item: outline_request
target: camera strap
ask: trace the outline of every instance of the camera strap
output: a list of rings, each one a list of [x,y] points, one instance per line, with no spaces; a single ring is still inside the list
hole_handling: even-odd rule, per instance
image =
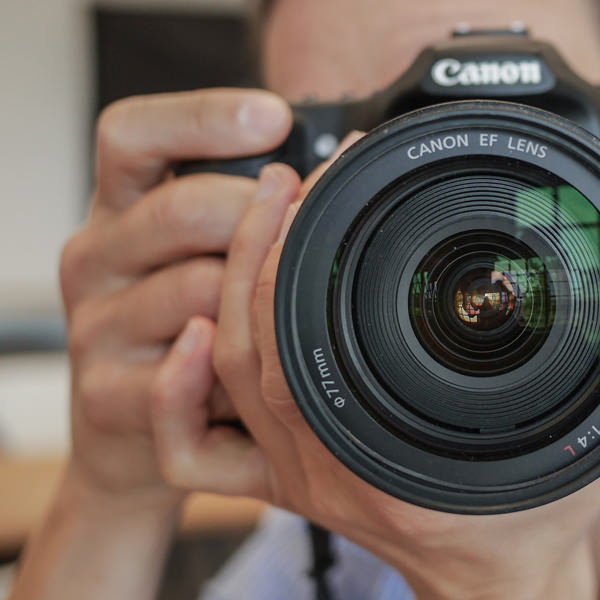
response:
[[[312,568],[309,572],[309,576],[314,580],[316,593],[315,600],[333,600],[326,577],[328,571],[335,562],[335,558],[331,548],[331,536],[330,532],[316,524],[309,523],[309,532],[313,557],[313,563]]]

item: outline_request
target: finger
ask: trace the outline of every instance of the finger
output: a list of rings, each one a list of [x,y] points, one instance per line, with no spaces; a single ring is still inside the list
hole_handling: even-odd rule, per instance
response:
[[[291,128],[292,118],[290,109],[282,99],[268,92],[256,90],[213,89],[190,92],[129,98],[113,104],[103,112],[98,122],[97,141],[97,192],[95,203],[119,209],[129,205],[143,193],[161,181],[173,161],[189,159],[215,159],[253,155],[268,151],[282,143]]]
[[[353,131],[344,138],[330,159],[319,166],[303,181],[296,201],[288,207],[277,235],[266,257],[258,279],[256,294],[253,305],[253,329],[255,342],[260,349],[262,360],[262,383],[266,405],[279,421],[296,434],[313,439],[314,437],[300,412],[287,384],[281,368],[274,326],[274,299],[277,271],[284,241],[302,202],[307,194],[330,166],[352,145],[365,136],[363,132]]]
[[[276,240],[272,245],[261,270],[257,284],[257,289],[253,307],[253,319],[255,323],[255,333],[262,360],[262,387],[266,406],[273,415],[290,430],[296,434],[313,436],[290,391],[281,366],[276,338],[274,318],[275,312],[274,302],[277,273],[284,240],[299,207],[294,204],[289,207],[284,219]]]
[[[256,296],[253,305],[253,329],[255,344],[260,348],[263,359],[262,380],[268,407],[288,428],[307,432],[308,428],[290,392],[281,368],[279,358],[274,327],[274,297],[277,271],[283,243],[304,198],[328,168],[352,145],[365,136],[363,132],[353,131],[344,138],[332,156],[318,167],[303,181],[297,200],[288,207],[277,237],[267,256],[259,277]]]
[[[214,493],[251,496],[266,499],[270,498],[270,482],[269,469],[265,456],[252,439],[231,428],[220,426],[212,428],[208,426],[209,407],[208,400],[214,381],[212,366],[212,349],[215,332],[214,326],[208,319],[196,318],[191,320],[165,360],[155,380],[152,397],[152,422],[161,470],[170,483],[179,487]]]
[[[197,315],[215,319],[218,311],[224,267],[223,259],[212,257],[202,257],[182,262],[162,269],[128,287],[104,301],[101,309],[96,316],[94,327],[105,332],[103,346],[111,351],[115,348],[135,347],[141,344],[170,340],[177,336],[191,317]]]
[[[152,190],[143,200],[132,207],[110,227],[103,227],[97,243],[104,249],[104,253],[96,253],[107,272],[123,275],[136,275],[158,266],[194,255],[226,253],[237,225],[256,191],[256,180],[245,178],[206,174],[189,176],[172,180]]]
[[[286,438],[282,436],[281,427],[270,415],[263,402],[260,384],[261,363],[254,341],[251,320],[251,307],[259,272],[272,240],[281,226],[281,221],[287,208],[296,196],[300,182],[298,176],[286,165],[271,165],[266,167],[261,174],[257,199],[248,210],[235,234],[224,274],[222,296],[219,312],[219,325],[215,349],[215,363],[217,372],[243,420],[255,437],[263,444],[286,448]]]
[[[243,348],[251,348],[253,344],[249,311],[260,271],[273,239],[281,227],[282,220],[290,204],[296,197],[300,182],[296,173],[289,167],[279,164],[273,164],[264,168],[259,181],[259,186],[254,202],[249,208],[236,233],[231,246],[223,283],[224,292],[220,310],[219,336],[225,338]]]
[[[263,358],[262,373],[263,388],[268,408],[275,413],[276,417],[290,429],[307,432],[308,428],[289,390],[280,365],[274,327],[274,294],[277,272],[283,243],[304,198],[328,168],[352,145],[365,136],[363,132],[353,131],[344,138],[330,159],[319,166],[303,181],[297,200],[288,207],[277,236],[267,256],[259,277],[256,296],[253,305],[253,331],[255,343],[260,349]]]
[[[259,316],[262,310],[269,310],[268,305],[271,300],[271,293],[269,289],[270,284],[267,280],[267,275],[271,274],[272,285],[275,286],[276,275],[283,244],[301,206],[301,201],[297,199],[289,205],[284,216],[277,238],[272,245],[262,266],[258,279],[258,283],[257,287],[266,289],[261,289],[260,293],[255,294],[251,307],[251,321],[253,338],[255,346],[262,353],[265,347],[265,340],[263,340],[259,331]],[[274,304],[271,308],[272,315],[274,315]]]

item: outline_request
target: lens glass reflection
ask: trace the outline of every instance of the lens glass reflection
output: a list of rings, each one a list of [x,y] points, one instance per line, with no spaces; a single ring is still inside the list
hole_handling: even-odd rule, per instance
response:
[[[410,290],[410,315],[415,330],[424,347],[442,364],[463,373],[487,375],[516,368],[531,357],[547,337],[552,326],[555,309],[553,286],[545,268],[545,261],[523,242],[510,235],[495,231],[468,231],[448,238],[429,252],[415,273]]]

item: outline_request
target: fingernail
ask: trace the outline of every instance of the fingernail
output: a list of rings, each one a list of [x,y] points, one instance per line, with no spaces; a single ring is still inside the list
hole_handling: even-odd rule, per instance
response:
[[[176,351],[183,356],[190,356],[193,352],[198,342],[198,324],[191,320],[186,327],[183,333],[176,344]]]
[[[245,130],[254,136],[263,139],[269,139],[278,135],[281,135],[282,131],[286,127],[289,120],[289,110],[283,100],[271,94],[265,93],[257,93],[249,95],[239,108],[237,117],[240,124]]]
[[[261,171],[258,182],[259,184],[257,192],[254,198],[255,203],[262,202],[274,196],[275,194],[281,186],[282,182],[277,166],[273,165],[266,165]]]
[[[298,209],[297,204],[293,204],[288,207],[285,215],[280,231],[277,243],[283,243],[285,240],[297,213]]]

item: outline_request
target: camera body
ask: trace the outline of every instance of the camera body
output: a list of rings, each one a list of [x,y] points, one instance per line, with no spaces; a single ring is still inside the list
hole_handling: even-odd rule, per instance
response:
[[[513,102],[542,109],[567,118],[593,134],[600,136],[600,88],[595,88],[574,74],[562,58],[550,44],[531,40],[525,30],[500,31],[458,31],[446,42],[422,51],[408,71],[388,88],[366,99],[356,100],[347,98],[334,103],[319,103],[316,98],[307,99],[305,103],[292,106],[294,123],[290,136],[282,146],[265,155],[233,160],[182,163],[176,168],[179,175],[195,172],[210,171],[257,177],[262,167],[271,162],[289,163],[303,178],[331,155],[343,137],[353,130],[368,131],[392,119],[418,109],[437,104],[462,100],[489,99]]]
[[[284,161],[305,175],[332,152],[340,139],[352,129],[370,130],[327,170],[305,200],[288,234],[279,266],[275,302],[276,333],[282,366],[294,398],[309,424],[331,452],[364,480],[399,498],[436,510],[480,514],[514,511],[540,505],[575,491],[600,476],[600,140],[600,92],[574,75],[550,45],[530,40],[522,31],[464,33],[441,45],[423,51],[409,70],[389,88],[366,100],[294,106],[294,130],[284,145],[268,155],[237,160],[181,165],[178,173],[208,171],[255,176],[267,162]]]

